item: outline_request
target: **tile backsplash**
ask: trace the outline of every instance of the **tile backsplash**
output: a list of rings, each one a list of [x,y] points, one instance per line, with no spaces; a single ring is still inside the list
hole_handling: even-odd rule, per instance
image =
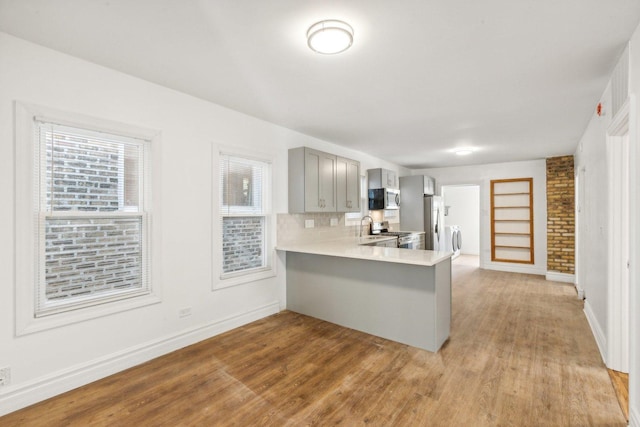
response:
[[[358,232],[357,225],[352,225],[353,221],[348,220],[349,226],[345,222],[345,213],[322,213],[294,214],[282,213],[277,215],[277,241],[279,245],[301,241],[311,241],[328,240],[341,237],[350,236],[356,236]],[[307,221],[313,221],[313,228],[308,228],[305,226]]]
[[[283,245],[288,243],[327,240],[349,236],[358,236],[359,232],[359,225],[362,224],[363,229],[363,233],[368,234],[369,221],[361,221],[361,213],[348,214],[342,213],[317,213],[297,214],[279,213],[277,216],[277,244]],[[399,218],[398,211],[386,211],[379,210],[375,211],[370,211],[369,214],[375,222],[385,220],[389,221],[391,230],[400,228],[398,222]],[[306,226],[307,221],[313,221],[313,228],[307,228]]]

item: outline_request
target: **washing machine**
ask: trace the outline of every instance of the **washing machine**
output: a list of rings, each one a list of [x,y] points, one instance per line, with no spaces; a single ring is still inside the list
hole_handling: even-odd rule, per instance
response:
[[[450,225],[445,227],[445,250],[448,251],[453,252],[452,259],[457,258],[460,254],[461,249],[462,245],[462,240],[460,227],[456,225]]]

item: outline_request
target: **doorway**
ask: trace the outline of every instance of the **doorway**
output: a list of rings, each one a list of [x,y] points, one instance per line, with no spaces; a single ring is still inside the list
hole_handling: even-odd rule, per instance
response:
[[[455,185],[442,185],[441,190],[445,206],[445,238],[455,238],[456,229],[458,230],[460,243],[460,253],[466,264],[475,259],[478,266],[481,244],[480,239],[481,235],[480,230],[480,186],[477,184],[457,184]],[[449,245],[444,246],[448,248]]]

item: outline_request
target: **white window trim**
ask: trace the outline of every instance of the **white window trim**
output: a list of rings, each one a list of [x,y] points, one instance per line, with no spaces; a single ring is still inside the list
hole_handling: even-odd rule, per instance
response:
[[[147,258],[151,265],[148,270],[150,287],[150,291],[140,296],[108,301],[50,315],[39,317],[35,317],[38,273],[39,249],[38,226],[39,222],[38,199],[40,195],[35,192],[37,178],[34,173],[34,157],[37,149],[33,141],[35,117],[47,121],[96,131],[112,133],[151,141],[154,155],[150,155],[147,149],[145,156],[146,165],[153,166],[153,172],[147,176],[147,181],[154,181],[153,176],[157,176],[159,163],[154,157],[158,157],[160,138],[159,132],[96,118],[16,101],[14,106],[15,118],[15,202],[15,276],[16,320],[15,327],[16,335],[23,335],[100,317],[161,302],[160,286],[152,280],[157,277],[159,251],[151,245],[151,240],[159,226],[159,219],[156,214],[148,220],[146,237],[149,254]],[[152,211],[152,182],[148,182],[144,193],[147,198],[148,213]]]
[[[212,151],[212,175],[211,179],[212,185],[212,275],[213,279],[212,286],[213,291],[250,283],[276,276],[275,257],[275,226],[273,210],[273,180],[274,160],[273,156],[266,153],[222,145],[214,144]],[[244,271],[222,274],[222,237],[220,203],[220,172],[219,168],[221,155],[236,156],[242,158],[264,162],[270,164],[270,168],[263,186],[265,190],[264,205],[264,215],[245,215],[248,216],[264,216],[266,229],[265,238],[265,248],[266,266],[259,268]]]

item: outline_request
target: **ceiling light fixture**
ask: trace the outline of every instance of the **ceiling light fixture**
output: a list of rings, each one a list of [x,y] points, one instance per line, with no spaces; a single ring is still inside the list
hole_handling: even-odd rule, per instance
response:
[[[353,44],[353,28],[348,24],[342,21],[336,20],[325,20],[316,23],[308,29],[307,34],[308,46],[315,52],[328,55],[340,53],[348,49]]]
[[[468,155],[472,153],[474,151],[470,149],[459,149],[455,151],[455,154],[461,156]]]

